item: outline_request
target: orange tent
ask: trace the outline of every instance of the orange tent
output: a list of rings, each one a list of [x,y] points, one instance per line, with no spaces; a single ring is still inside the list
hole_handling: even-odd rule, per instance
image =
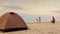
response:
[[[27,29],[27,26],[24,20],[17,14],[12,12],[7,12],[9,13],[6,13],[0,17],[0,31],[3,31],[5,32],[8,31],[6,32],[11,31],[19,30],[23,30]]]

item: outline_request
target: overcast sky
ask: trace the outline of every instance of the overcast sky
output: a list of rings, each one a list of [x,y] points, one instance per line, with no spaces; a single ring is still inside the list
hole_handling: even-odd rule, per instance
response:
[[[60,16],[60,0],[0,0],[0,13],[3,12],[7,11],[5,12],[11,11],[20,12],[33,15],[45,15],[56,16]]]

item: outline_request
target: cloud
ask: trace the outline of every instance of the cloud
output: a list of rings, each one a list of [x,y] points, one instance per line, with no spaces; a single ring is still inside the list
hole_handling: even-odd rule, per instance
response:
[[[8,6],[3,6],[4,8],[14,10],[12,9],[17,10],[24,9],[22,7],[18,6],[14,6],[6,5]]]
[[[55,13],[57,13],[58,15],[59,11],[58,13],[56,12],[52,12],[59,9],[60,9],[60,4],[59,0],[0,0],[1,1],[4,3],[6,2],[8,4],[2,7],[5,7],[2,9],[7,10],[20,10],[18,11],[23,10],[24,14],[25,13],[36,15],[44,14],[45,15],[51,15]],[[33,9],[30,9],[31,8]],[[24,13],[24,11],[25,11],[25,12]]]
[[[33,0],[0,0],[0,2],[4,2],[11,3],[29,3]]]
[[[60,11],[55,11],[55,14],[60,14]]]
[[[10,5],[9,4],[7,5],[1,6],[4,8],[1,10],[19,10],[28,11],[29,13],[29,10],[24,8],[20,6]]]

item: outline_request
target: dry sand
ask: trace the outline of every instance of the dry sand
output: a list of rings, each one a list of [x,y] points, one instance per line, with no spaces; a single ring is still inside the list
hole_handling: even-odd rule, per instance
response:
[[[16,31],[12,32],[5,32],[7,33],[0,32],[0,34],[60,34],[60,22],[57,22],[54,24],[47,22],[44,22],[40,23],[27,23],[27,24],[29,28],[29,30]]]

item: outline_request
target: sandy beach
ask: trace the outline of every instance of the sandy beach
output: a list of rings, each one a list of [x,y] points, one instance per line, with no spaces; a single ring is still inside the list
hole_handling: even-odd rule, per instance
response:
[[[7,33],[0,32],[0,34],[60,34],[60,23],[58,22],[57,22],[54,24],[53,24],[49,22],[43,22],[41,23],[27,23],[29,29],[27,30],[18,31],[10,32],[5,32]]]

